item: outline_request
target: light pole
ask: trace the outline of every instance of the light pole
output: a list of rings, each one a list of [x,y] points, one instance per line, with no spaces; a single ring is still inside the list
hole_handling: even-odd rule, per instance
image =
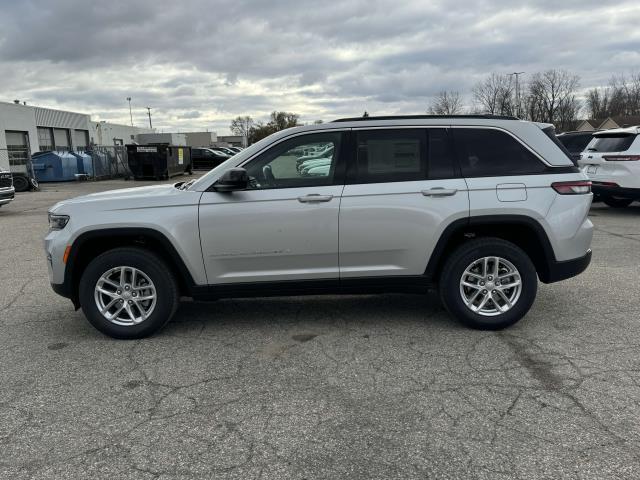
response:
[[[146,107],[148,111],[149,124],[149,128],[152,129],[151,112],[151,107]]]
[[[131,97],[128,97],[126,98],[129,104],[130,116],[130,120],[132,128],[133,126],[132,116],[131,101]]]
[[[507,75],[511,76],[515,76],[516,104],[516,116],[519,117],[520,115],[520,104],[521,106],[520,98],[519,77],[519,75],[526,73],[524,72],[514,72]]]

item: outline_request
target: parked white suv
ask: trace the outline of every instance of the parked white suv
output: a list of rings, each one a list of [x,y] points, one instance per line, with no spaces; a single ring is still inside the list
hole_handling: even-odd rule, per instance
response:
[[[606,130],[594,133],[593,137],[582,154],[578,162],[584,173],[592,180],[594,193],[599,194],[603,202],[612,207],[616,208],[627,207],[635,200],[640,200],[640,127],[632,127]]]
[[[536,295],[538,278],[547,284],[577,275],[588,266],[591,256],[592,224],[587,217],[592,199],[589,182],[557,143],[552,126],[503,117],[479,116],[438,117],[420,116],[345,119],[326,124],[287,129],[252,145],[196,181],[95,193],[59,203],[49,210],[50,230],[45,242],[51,282],[55,291],[73,301],[97,329],[116,338],[138,338],[154,333],[170,319],[182,297],[204,300],[233,297],[330,293],[419,292],[438,286],[443,304],[452,315],[473,328],[498,329],[515,323],[528,312]],[[329,153],[330,164],[323,172],[310,175],[300,172],[300,157],[310,152]]]

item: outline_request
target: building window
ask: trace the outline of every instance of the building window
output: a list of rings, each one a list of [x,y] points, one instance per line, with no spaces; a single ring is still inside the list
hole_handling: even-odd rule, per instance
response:
[[[80,149],[86,149],[89,144],[89,135],[87,130],[83,130],[75,129],[74,132],[73,144],[75,148]]]
[[[7,148],[7,153],[10,166],[26,165],[28,158],[28,149],[27,132],[15,131],[6,131],[5,133]]]
[[[38,135],[39,151],[48,151],[54,149],[53,136],[51,128],[43,127],[38,127],[37,130]]]
[[[69,129],[63,129],[53,128],[54,143],[56,150],[68,150],[71,145],[69,135]]]

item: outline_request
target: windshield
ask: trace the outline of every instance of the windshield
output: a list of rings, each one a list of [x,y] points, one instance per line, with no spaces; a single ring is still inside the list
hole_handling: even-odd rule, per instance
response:
[[[190,190],[200,191],[209,186],[213,179],[217,177],[222,172],[241,163],[245,160],[264,148],[264,147],[272,142],[272,136],[268,136],[246,148],[232,157],[231,157],[198,179],[187,188]]]
[[[559,141],[563,143],[567,149],[572,153],[581,153],[589,143],[593,136],[589,133],[585,134],[569,134],[563,135],[558,137]]]

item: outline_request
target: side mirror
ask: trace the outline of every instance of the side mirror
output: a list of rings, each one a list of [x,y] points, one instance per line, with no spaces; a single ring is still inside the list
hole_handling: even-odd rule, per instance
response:
[[[249,177],[247,171],[243,168],[231,168],[224,172],[220,178],[214,183],[213,188],[215,191],[222,192],[229,192],[247,189],[249,182]]]

